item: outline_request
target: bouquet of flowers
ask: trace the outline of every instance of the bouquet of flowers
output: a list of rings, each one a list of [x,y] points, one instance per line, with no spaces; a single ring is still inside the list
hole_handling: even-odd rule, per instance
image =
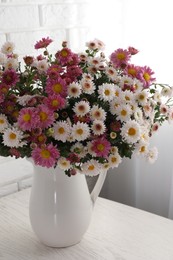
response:
[[[134,153],[142,155],[152,163],[157,157],[157,148],[149,148],[149,141],[151,136],[162,124],[166,120],[173,121],[173,110],[171,106],[172,89],[168,84],[155,84],[154,72],[147,66],[137,66],[129,62],[132,56],[137,54],[138,50],[132,47],[125,49],[116,49],[107,60],[103,52],[104,46],[102,41],[96,39],[86,43],[87,49],[82,53],[75,54],[68,47],[66,42],[62,42],[62,48],[53,55],[49,53],[48,47],[52,40],[48,37],[42,39],[35,44],[35,49],[43,49],[42,54],[36,57],[30,56],[24,56],[23,70],[14,49],[13,42],[7,42],[2,46],[0,54],[0,156],[7,156],[32,158],[35,164],[45,167],[54,167],[59,166],[68,176],[75,175],[78,171],[91,176],[99,174],[102,170],[117,167],[121,162],[123,157],[131,157]]]

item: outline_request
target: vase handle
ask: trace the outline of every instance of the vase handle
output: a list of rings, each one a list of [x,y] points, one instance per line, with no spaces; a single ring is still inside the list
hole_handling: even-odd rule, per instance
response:
[[[100,173],[93,189],[90,195],[91,197],[91,199],[93,203],[94,204],[100,192],[106,177],[107,173],[105,170],[104,172],[102,172]]]

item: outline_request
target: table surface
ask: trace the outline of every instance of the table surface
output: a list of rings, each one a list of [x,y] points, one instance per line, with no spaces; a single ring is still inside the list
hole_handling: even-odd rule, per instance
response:
[[[98,198],[94,208],[92,220],[88,230],[80,243],[74,246],[65,248],[53,248],[47,247],[40,243],[32,230],[29,219],[28,209],[28,205],[30,193],[30,189],[27,189],[0,199],[0,260],[26,260],[30,259],[37,260],[120,260],[173,260],[173,221],[144,211],[102,198]]]

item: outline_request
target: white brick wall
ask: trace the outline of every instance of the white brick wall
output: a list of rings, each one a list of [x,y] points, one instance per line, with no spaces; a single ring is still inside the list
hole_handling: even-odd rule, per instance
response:
[[[3,41],[9,40],[14,42],[16,46],[16,50],[21,57],[27,54],[32,55],[36,53],[33,46],[34,46],[35,42],[43,37],[50,37],[55,41],[51,45],[49,50],[53,52],[57,51],[58,48],[60,48],[62,41],[66,40],[69,42],[69,46],[72,47],[71,38],[74,34],[78,42],[74,47],[77,48],[81,46],[80,42],[85,42],[89,26],[85,13],[89,5],[89,0],[37,0],[25,0],[21,1],[17,0],[0,0],[0,46],[5,42]]]

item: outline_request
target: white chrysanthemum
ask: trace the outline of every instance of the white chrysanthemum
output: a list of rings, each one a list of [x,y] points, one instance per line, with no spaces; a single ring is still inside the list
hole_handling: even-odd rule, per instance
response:
[[[90,113],[90,115],[92,120],[100,120],[104,121],[106,118],[106,114],[105,110],[97,105],[95,105],[91,108]]]
[[[143,109],[146,117],[147,116],[148,117],[149,115],[149,118],[151,114],[153,110],[153,109],[150,103],[146,104],[143,106]]]
[[[121,104],[123,105],[119,105],[115,110],[116,110],[117,119],[121,121],[121,122],[125,121],[123,122],[130,120],[130,117],[132,113],[131,107],[128,105]]]
[[[58,121],[55,125],[54,123],[53,130],[53,136],[55,139],[56,140],[63,141],[61,142],[66,142],[68,139],[70,135],[70,127],[68,123],[64,121]]]
[[[115,68],[111,67],[106,67],[105,70],[106,74],[108,77],[110,79],[114,81],[116,81],[118,76],[118,74]]]
[[[133,86],[133,90],[135,93],[139,93],[143,90],[143,86],[142,82],[137,79],[134,79]]]
[[[126,89],[123,93],[122,91],[122,96],[121,94],[123,101],[125,101],[127,103],[133,103],[134,101],[134,95],[131,91],[127,90]]]
[[[2,114],[0,114],[0,132],[2,133],[8,126],[9,125],[8,120],[6,116]]]
[[[11,129],[9,128],[5,130],[3,136],[3,141],[4,145],[8,146],[9,147],[17,147],[15,148],[21,147],[26,144],[23,141],[22,143],[23,134],[20,130],[13,128]]]
[[[44,60],[39,60],[37,63],[37,68],[40,74],[41,73],[46,72],[48,68],[48,63],[46,59],[42,59]]]
[[[76,102],[73,108],[73,110],[77,116],[85,116],[88,112],[89,114],[90,108],[90,106],[88,102],[86,101],[79,101],[81,102]]]
[[[114,96],[118,98],[120,98],[122,94],[123,91],[122,90],[116,83],[114,86]]]
[[[118,147],[114,146],[112,147],[111,148],[111,154],[114,154],[118,153]]]
[[[161,95],[165,97],[172,97],[173,95],[173,87],[164,86],[161,91]]]
[[[94,120],[92,125],[91,128],[95,136],[96,135],[101,135],[105,132],[106,128],[104,122],[100,120]]]
[[[144,155],[145,156],[148,152],[148,142],[142,141],[141,141],[136,144],[135,145],[135,150],[136,154],[140,155]]]
[[[161,93],[158,91],[157,90],[154,94],[153,98],[155,102],[161,102]]]
[[[15,46],[13,42],[8,42],[10,41],[6,42],[5,42],[2,47],[1,50],[2,53],[7,54],[11,54],[14,50]]]
[[[8,58],[6,61],[5,65],[5,69],[12,69],[12,68],[16,70],[19,66],[19,63],[17,59],[12,58]]]
[[[161,104],[160,109],[160,113],[166,115],[167,115],[168,111],[169,111],[169,107],[167,105],[163,104]]]
[[[152,133],[153,135],[153,133],[158,131],[160,127],[160,126],[159,122],[155,122],[152,126],[152,130],[151,128]]]
[[[140,103],[138,104],[145,105],[146,105],[148,101],[148,92],[145,90],[144,90],[139,93],[137,93],[136,98],[136,100]]]
[[[80,59],[81,62],[86,62],[88,58],[87,54],[83,52],[80,52],[78,55]]]
[[[58,160],[58,167],[63,170],[67,170],[71,168],[71,165],[69,160],[68,160],[64,157],[60,157]]]
[[[109,165],[111,168],[118,167],[119,165],[122,161],[122,159],[120,155],[118,154],[120,153],[117,153],[109,155],[108,159]]]
[[[70,150],[71,150],[71,152],[77,153],[80,158],[84,157],[86,153],[86,152],[85,148],[82,143],[78,142],[73,145],[72,146]]]
[[[104,101],[111,101],[114,97],[115,96],[114,93],[114,85],[112,84],[105,83],[98,87],[98,90],[99,98]]]
[[[82,89],[84,93],[90,94],[94,93],[96,87],[95,86],[92,80],[86,80],[82,79],[80,83],[81,83]]]
[[[130,77],[125,75],[121,77],[120,80],[119,84],[122,89],[125,87],[123,86],[129,86],[130,87],[134,85],[134,80]]]
[[[110,111],[112,115],[115,115],[118,107],[120,106],[122,102],[121,98],[114,98],[110,103]]]
[[[82,80],[89,80],[89,81],[94,79],[93,76],[87,73],[83,73],[82,76]]]
[[[102,57],[98,56],[99,57],[96,57],[92,58],[94,57],[89,57],[88,63],[93,66],[94,66],[98,67],[101,62],[102,64]]]
[[[0,65],[3,65],[4,66],[5,62],[6,64],[7,59],[6,55],[2,53],[0,53]]]
[[[93,159],[83,164],[82,169],[84,174],[88,176],[95,176],[99,174],[100,174],[101,166],[96,160]]]
[[[145,126],[142,126],[141,129],[140,141],[147,142],[145,143],[149,142],[149,133],[150,129],[146,123]]]
[[[121,134],[123,138],[124,139],[129,143],[135,143],[140,139],[141,129],[140,131],[140,126],[135,120],[131,120],[127,122],[122,126],[121,130]]]
[[[169,108],[168,115],[168,121],[170,124],[173,120],[173,108],[171,108],[173,107]]]
[[[68,85],[67,92],[68,90],[68,95],[69,97],[73,97],[76,98],[80,96],[81,92],[81,87],[78,83],[72,82],[72,83]]]
[[[135,111],[134,114],[134,118],[137,122],[142,123],[144,121],[143,114],[142,110],[138,107]]]
[[[20,97],[17,97],[17,101],[20,105],[25,106],[30,100],[36,96],[37,95],[24,95]]]
[[[149,150],[146,156],[147,160],[151,163],[153,163],[157,160],[158,156],[158,151],[156,147],[154,147],[150,149]]]
[[[96,153],[94,152],[92,148],[93,148],[93,146],[92,142],[88,142],[87,145],[87,153],[88,153],[94,157],[96,157]]]
[[[85,123],[79,122],[76,123],[78,124],[74,124],[72,128],[72,135],[75,140],[80,141],[87,139],[90,134],[90,130],[89,126]]]

